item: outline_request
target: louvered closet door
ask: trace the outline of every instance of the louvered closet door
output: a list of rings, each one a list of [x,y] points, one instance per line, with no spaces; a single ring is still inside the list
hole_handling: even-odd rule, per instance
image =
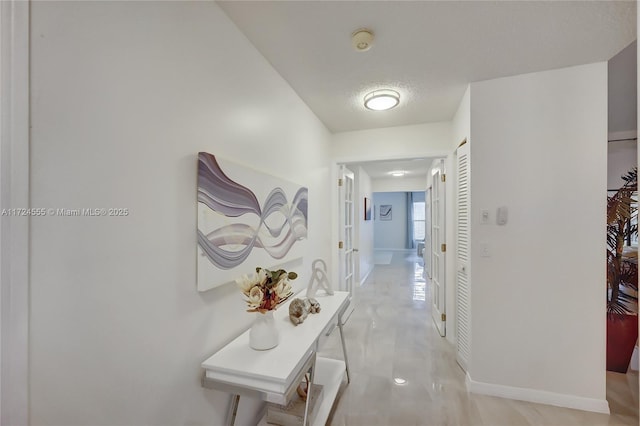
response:
[[[466,143],[457,149],[457,233],[456,237],[457,245],[457,257],[456,261],[457,273],[456,279],[457,291],[457,319],[456,323],[457,341],[457,361],[466,372],[470,357],[471,349],[471,296],[470,263],[470,165],[469,144]]]

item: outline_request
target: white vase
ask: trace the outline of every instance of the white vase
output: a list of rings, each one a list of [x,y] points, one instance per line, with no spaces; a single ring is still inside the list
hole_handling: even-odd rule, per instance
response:
[[[264,314],[257,312],[256,317],[250,331],[250,347],[256,350],[265,350],[273,348],[279,344],[279,333],[275,323],[273,311],[268,311]]]

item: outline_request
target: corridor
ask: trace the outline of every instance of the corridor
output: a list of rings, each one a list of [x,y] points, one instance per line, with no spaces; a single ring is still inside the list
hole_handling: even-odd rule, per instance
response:
[[[335,426],[474,425],[498,426],[529,425],[586,426],[593,425],[638,425],[638,405],[626,404],[625,397],[630,396],[624,391],[627,386],[637,388],[637,372],[629,384],[624,380],[608,380],[610,387],[615,386],[623,396],[620,400],[610,401],[612,416],[569,409],[467,393],[464,373],[456,363],[454,347],[438,334],[431,318],[429,282],[424,280],[422,262],[413,251],[394,251],[389,264],[378,264],[363,285],[355,290],[355,310],[345,327],[345,335],[352,377],[351,384],[345,387],[334,409],[330,424]],[[341,358],[339,333],[334,332],[328,339],[321,353],[326,356]]]

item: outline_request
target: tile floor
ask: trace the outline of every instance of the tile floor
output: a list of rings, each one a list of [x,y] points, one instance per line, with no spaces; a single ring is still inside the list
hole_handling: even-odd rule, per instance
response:
[[[391,264],[377,265],[363,286],[357,289],[355,310],[344,329],[352,376],[351,384],[343,388],[341,397],[336,404],[329,424],[338,426],[471,425],[504,426],[519,425],[589,426],[594,425],[638,425],[638,375],[610,373],[608,377],[608,396],[612,414],[606,415],[467,393],[462,370],[456,365],[454,347],[439,336],[430,317],[429,284],[422,277],[422,262],[413,252],[394,252]],[[339,335],[335,331],[323,346],[321,355],[342,358]],[[401,385],[393,383],[395,378],[407,380]]]

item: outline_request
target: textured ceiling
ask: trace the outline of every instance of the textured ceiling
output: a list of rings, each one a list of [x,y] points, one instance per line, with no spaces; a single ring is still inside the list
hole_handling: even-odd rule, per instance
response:
[[[636,1],[472,1],[468,2],[446,1],[219,1],[220,6],[330,130],[335,132],[451,120],[468,82],[608,60],[636,38]],[[381,87],[395,88],[402,94],[401,105],[392,111],[376,112],[366,110],[361,103],[365,93]],[[373,47],[364,53],[354,51],[350,42],[351,33],[362,26],[372,29],[376,36]]]

